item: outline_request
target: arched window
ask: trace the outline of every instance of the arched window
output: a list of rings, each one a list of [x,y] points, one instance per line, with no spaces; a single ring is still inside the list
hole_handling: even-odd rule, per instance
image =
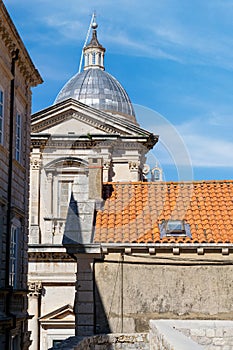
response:
[[[101,58],[101,53],[99,51],[98,56],[98,65],[102,65]]]
[[[94,51],[92,54],[92,64],[95,65],[96,61],[96,54]]]
[[[77,176],[77,175],[86,173],[87,162],[79,158],[71,157],[66,157],[62,158],[56,159],[45,166],[45,171],[48,177],[51,179],[50,184],[50,197],[53,202],[48,205],[53,210],[48,214],[60,219],[66,219],[68,207],[70,202],[71,194],[73,190],[73,185]],[[47,200],[46,205],[48,204],[48,193],[45,194]]]

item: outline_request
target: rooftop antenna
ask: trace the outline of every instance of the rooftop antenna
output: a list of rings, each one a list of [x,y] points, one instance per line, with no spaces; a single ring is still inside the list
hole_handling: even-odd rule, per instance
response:
[[[85,41],[83,46],[80,60],[79,69],[78,73],[80,73],[82,68],[83,56],[83,50],[85,47],[89,38],[91,30],[91,28],[95,28],[97,27],[95,19],[96,19],[96,15],[95,10],[92,15],[89,27],[87,33]]]

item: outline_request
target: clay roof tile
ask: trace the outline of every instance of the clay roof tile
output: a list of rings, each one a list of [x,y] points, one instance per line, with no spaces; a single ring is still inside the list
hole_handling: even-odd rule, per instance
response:
[[[109,183],[104,186],[104,198],[105,200],[104,209],[97,212],[96,222],[95,241],[102,242],[151,242],[169,243],[176,242],[216,243],[225,242],[233,243],[233,181],[204,181],[189,183],[157,182],[149,183],[140,182],[134,183]],[[160,238],[159,224],[163,220],[185,218],[190,227],[192,238]],[[117,233],[113,232],[117,228]]]

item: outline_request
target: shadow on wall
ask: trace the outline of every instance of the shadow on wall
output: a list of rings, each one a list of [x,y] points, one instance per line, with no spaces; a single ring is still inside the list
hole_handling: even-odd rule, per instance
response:
[[[75,255],[78,265],[77,286],[75,303],[76,325],[76,335],[90,335],[104,333],[123,333],[148,332],[149,319],[232,319],[233,299],[232,289],[233,281],[233,273],[232,256],[224,255],[217,253],[200,256],[191,252],[178,255],[173,253],[173,246],[159,254],[138,253],[132,249],[129,254],[119,243],[118,250],[114,244],[112,250],[105,255],[101,254],[101,250],[99,244],[93,244],[93,233],[96,208],[95,200],[86,200],[80,190],[75,197],[72,194],[66,225],[63,243],[69,253]],[[112,195],[110,187],[107,197]]]
[[[112,331],[108,321],[108,316],[102,302],[102,297],[99,292],[97,283],[95,281],[95,261],[101,261],[101,257],[100,253],[89,254],[89,249],[91,245],[93,247],[95,214],[96,210],[96,200],[86,200],[85,196],[83,196],[71,193],[71,196],[68,210],[63,239],[63,244],[66,248],[68,253],[76,257],[78,269],[75,298],[76,334],[81,336],[105,333],[111,333]]]

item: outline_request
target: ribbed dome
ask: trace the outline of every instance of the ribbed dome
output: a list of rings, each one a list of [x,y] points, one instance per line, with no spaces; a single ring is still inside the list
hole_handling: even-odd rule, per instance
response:
[[[95,108],[103,111],[122,115],[133,122],[136,123],[134,110],[127,92],[115,78],[104,70],[96,68],[90,68],[73,76],[65,85],[59,93],[54,103],[58,103],[67,99],[72,98]]]

